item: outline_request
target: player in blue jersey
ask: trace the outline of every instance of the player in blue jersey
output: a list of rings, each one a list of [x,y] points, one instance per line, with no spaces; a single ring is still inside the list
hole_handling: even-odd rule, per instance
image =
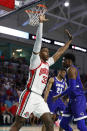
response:
[[[75,61],[75,58],[73,54],[68,54],[70,53],[66,54],[65,54],[63,58],[63,66],[67,68],[67,73],[66,78],[68,86],[68,87],[65,91],[58,95],[54,97],[53,96],[53,100],[55,100],[66,94],[68,94],[69,98],[69,102],[67,107],[66,108],[64,112],[63,117],[60,123],[61,129],[59,130],[64,129],[66,131],[73,131],[73,130],[69,125],[70,120],[71,122],[72,117],[74,117],[74,122],[75,120],[77,124],[77,128],[81,131],[87,131],[87,128],[85,124],[85,118],[87,118],[86,111],[86,101],[85,96],[83,91],[83,87],[81,82],[79,72],[77,68],[75,68],[77,67],[73,65]]]
[[[56,78],[55,76],[54,79],[52,76],[49,80],[48,85],[45,95],[45,101],[47,101],[49,108],[51,112],[56,114],[58,111],[63,111],[65,107],[65,106],[62,100],[60,99],[59,99],[54,102],[52,100],[53,96],[55,96],[61,93],[63,93],[61,92],[65,90],[65,81],[64,80],[66,72],[65,69],[60,69]]]
[[[51,77],[48,82],[47,88],[46,89],[44,98],[47,103],[49,108],[52,115],[53,120],[55,121],[57,118],[58,120],[57,115],[60,115],[61,118],[61,115],[60,114],[64,111],[65,107],[65,105],[62,100],[61,98],[56,100],[54,103],[52,99],[53,97],[54,96],[55,96],[61,93],[65,90],[66,86],[65,80],[64,80],[66,73],[66,72],[65,68],[63,68],[58,71],[58,75],[55,77]],[[42,129],[44,128],[46,127],[44,127],[41,129],[44,131],[46,129]]]

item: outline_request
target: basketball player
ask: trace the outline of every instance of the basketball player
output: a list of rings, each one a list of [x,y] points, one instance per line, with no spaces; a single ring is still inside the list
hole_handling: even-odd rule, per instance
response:
[[[51,118],[49,109],[47,105],[47,104],[42,97],[42,94],[44,89],[46,85],[47,80],[49,72],[49,66],[50,66],[55,63],[66,50],[69,46],[72,41],[72,37],[68,31],[67,32],[69,39],[67,43],[56,52],[53,56],[49,58],[49,52],[48,48],[43,48],[41,49],[42,38],[43,26],[43,22],[48,20],[44,17],[46,16],[41,15],[40,18],[40,23],[37,31],[36,38],[36,42],[35,42],[31,58],[30,59],[29,76],[27,83],[27,87],[22,93],[19,100],[19,107],[18,107],[16,119],[11,128],[10,131],[19,131],[19,130],[23,125],[25,122],[28,117],[29,119],[30,114],[32,113],[43,121],[46,127],[46,131],[53,131],[54,129],[53,124],[54,126],[54,124]]]
[[[58,119],[58,115],[60,115],[61,118],[61,113],[63,112],[65,108],[65,104],[63,103],[62,99],[57,99],[54,103],[52,99],[53,97],[54,96],[55,96],[59,94],[63,91],[65,90],[66,84],[64,79],[66,74],[66,70],[62,68],[63,69],[60,69],[56,77],[52,77],[49,79],[47,87],[45,93],[44,99],[47,103],[49,108],[52,115],[52,118],[54,122]],[[43,124],[42,131],[45,131],[45,127]]]
[[[69,123],[72,118],[73,117],[74,117],[74,121],[78,122],[77,123],[77,128],[81,131],[87,131],[86,125],[85,124],[85,120],[83,119],[87,118],[86,111],[86,101],[85,96],[83,91],[83,87],[81,82],[79,73],[77,68],[75,68],[77,67],[73,65],[75,61],[75,58],[73,54],[68,54],[70,53],[66,54],[63,58],[63,66],[67,68],[67,77],[66,75],[68,85],[69,87],[63,92],[59,95],[54,97],[53,99],[55,100],[62,96],[66,94],[68,94],[69,98],[69,102],[68,105],[65,110],[64,113],[63,117],[60,123],[61,128],[62,128],[66,131],[72,131],[72,129],[69,125]]]
[[[65,90],[66,84],[64,78],[65,78],[66,70],[64,69],[60,69],[57,76],[55,77],[51,77],[49,80],[45,94],[45,97],[44,98],[47,103],[50,110],[50,112],[54,113],[55,115],[59,110],[60,112],[64,110],[65,106],[62,100],[60,99],[59,99],[54,102],[53,102],[52,98],[54,97],[52,96],[55,96],[59,94],[63,91]]]

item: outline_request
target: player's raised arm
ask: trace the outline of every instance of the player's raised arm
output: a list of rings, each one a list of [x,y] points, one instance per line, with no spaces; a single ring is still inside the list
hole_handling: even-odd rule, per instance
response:
[[[40,51],[42,42],[43,28],[43,22],[48,20],[45,18],[45,15],[40,15],[39,19],[40,21],[40,22],[36,35],[36,40],[34,45],[33,52],[34,54],[38,54]]]
[[[35,68],[39,66],[41,61],[40,60],[39,53],[41,48],[42,42],[43,28],[43,22],[48,20],[45,18],[45,15],[40,15],[39,20],[40,21],[39,26],[37,30],[36,36],[36,40],[33,48],[33,52],[31,57],[30,60],[30,69],[31,69]]]
[[[65,29],[66,34],[67,32],[68,38],[70,40],[67,41],[63,47],[59,48],[55,54],[54,53],[53,57],[55,63],[61,56],[68,48],[72,41],[72,36],[67,29],[66,31]]]
[[[40,15],[40,19],[39,17],[40,21],[40,22],[36,35],[36,41],[34,45],[33,52],[34,54],[38,54],[40,51],[42,42],[43,28],[43,22],[48,20],[45,18],[45,15]]]
[[[50,78],[48,82],[47,86],[44,97],[45,102],[46,102],[49,94],[49,92],[53,84],[54,80],[54,78]]]

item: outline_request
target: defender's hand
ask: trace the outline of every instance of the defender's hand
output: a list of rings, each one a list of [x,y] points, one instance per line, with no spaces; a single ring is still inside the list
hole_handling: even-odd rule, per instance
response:
[[[72,40],[72,36],[69,31],[70,30],[65,29],[65,32],[68,36],[69,40]]]
[[[48,21],[49,20],[45,18],[45,15],[40,15],[39,20],[40,18],[40,22]]]

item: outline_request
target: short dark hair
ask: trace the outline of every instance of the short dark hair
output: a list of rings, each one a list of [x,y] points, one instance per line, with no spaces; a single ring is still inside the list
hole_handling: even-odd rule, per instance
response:
[[[68,53],[63,56],[64,57],[66,58],[64,59],[68,59],[72,60],[73,63],[75,63],[75,57],[72,53]]]

